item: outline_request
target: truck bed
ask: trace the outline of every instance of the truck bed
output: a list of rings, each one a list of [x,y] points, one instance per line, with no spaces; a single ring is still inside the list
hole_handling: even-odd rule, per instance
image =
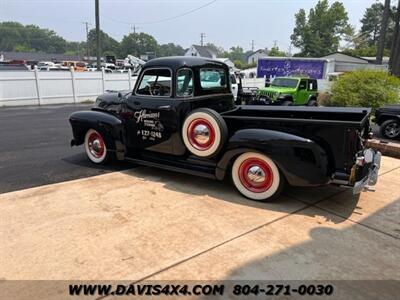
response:
[[[221,114],[225,117],[242,117],[247,119],[256,118],[258,119],[265,118],[271,121],[300,122],[309,123],[327,123],[346,124],[350,126],[362,127],[367,120],[371,110],[370,108],[328,107],[287,106],[274,106],[242,105],[233,110]]]
[[[354,156],[361,148],[359,136],[363,129],[369,128],[369,117],[371,110],[367,108],[315,107],[293,106],[252,106],[239,106],[234,110],[221,114],[227,123],[229,128],[234,132],[241,129],[250,128],[261,128],[285,132],[313,140],[326,150],[329,155],[330,164],[333,172],[341,172],[348,173],[353,164]]]

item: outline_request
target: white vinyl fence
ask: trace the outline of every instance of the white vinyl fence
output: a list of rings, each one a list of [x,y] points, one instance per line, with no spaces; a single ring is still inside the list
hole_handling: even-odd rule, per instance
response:
[[[0,72],[0,106],[39,105],[77,103],[93,100],[99,95],[108,90],[126,90],[133,89],[137,77],[132,77],[130,73],[105,73],[104,70],[100,72],[48,71],[35,71],[4,71]]]

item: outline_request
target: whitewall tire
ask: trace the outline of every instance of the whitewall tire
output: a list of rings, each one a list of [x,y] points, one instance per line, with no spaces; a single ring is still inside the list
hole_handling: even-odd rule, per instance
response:
[[[93,163],[100,164],[105,162],[107,158],[107,148],[104,140],[101,134],[95,130],[93,129],[89,129],[86,134],[85,137],[84,143],[86,154],[88,157]]]
[[[253,200],[262,201],[271,200],[279,194],[282,189],[283,183],[279,170],[275,163],[268,157],[260,153],[252,152],[246,152],[237,157],[232,167],[232,179],[235,186],[240,193],[246,197]]]
[[[226,140],[227,136],[227,128],[225,122],[218,113],[210,109],[198,109],[189,114],[183,123],[182,132],[182,139],[187,149],[193,154],[200,157],[211,157],[215,155],[220,151]]]

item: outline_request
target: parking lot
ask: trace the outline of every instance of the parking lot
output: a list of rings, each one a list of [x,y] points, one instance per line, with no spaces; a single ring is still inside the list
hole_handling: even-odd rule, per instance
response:
[[[286,188],[282,196],[274,202],[262,203],[246,200],[235,191],[229,180],[221,182],[145,167],[122,164],[111,165],[105,171],[86,162],[82,147],[70,149],[68,143],[70,136],[67,120],[68,113],[83,107],[0,109],[2,130],[0,202],[0,234],[3,238],[0,247],[1,261],[0,278],[11,280],[29,279],[120,280],[218,280],[242,279],[271,280],[365,280],[400,279],[400,193],[398,186],[400,175],[400,160],[384,156],[376,191],[354,196],[349,190],[331,186],[320,188]],[[13,127],[12,122],[20,118],[30,119],[35,113],[37,117]]]

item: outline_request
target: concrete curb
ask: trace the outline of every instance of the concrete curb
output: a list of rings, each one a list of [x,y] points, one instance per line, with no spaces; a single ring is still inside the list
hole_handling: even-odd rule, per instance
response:
[[[380,151],[383,155],[392,156],[390,157],[400,158],[400,143],[396,143],[379,140],[375,139],[371,139],[366,142],[366,146],[374,149]]]

